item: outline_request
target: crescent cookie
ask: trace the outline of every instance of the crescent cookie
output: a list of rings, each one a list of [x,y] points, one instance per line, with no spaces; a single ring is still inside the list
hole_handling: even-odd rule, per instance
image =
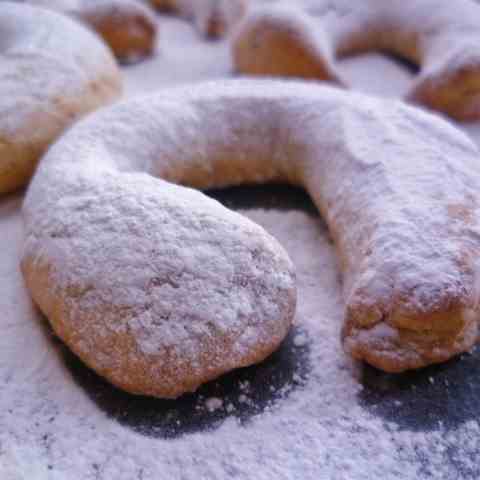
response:
[[[56,13],[40,8],[2,1],[0,12],[0,194],[10,192],[26,184],[33,173],[37,163],[49,145],[68,127],[83,115],[115,100],[121,94],[121,78],[117,65],[108,48],[94,35],[76,22]]]
[[[31,5],[39,6],[63,13],[80,20],[99,34],[112,50],[115,56],[122,62],[132,62],[152,54],[155,48],[157,32],[157,22],[154,14],[148,6],[136,0],[19,0]]]
[[[221,37],[227,34],[244,16],[247,10],[249,0],[150,0],[152,5],[161,10],[168,11],[176,13],[185,18],[192,20],[200,33],[206,37],[215,38]]]
[[[465,135],[440,118],[393,100],[379,99],[322,86],[298,82],[230,80],[168,90],[152,96],[123,102],[97,112],[73,127],[46,154],[30,186],[23,208],[26,236],[21,266],[29,291],[60,337],[88,365],[114,384],[132,393],[174,398],[229,370],[258,362],[279,346],[292,321],[296,299],[293,269],[286,253],[263,229],[188,186],[202,189],[243,183],[286,182],[305,187],[325,219],[338,250],[346,305],[343,340],[347,352],[384,370],[395,372],[440,362],[473,346],[477,336],[480,174],[479,151]]]
[[[480,17],[480,6],[469,0],[457,0],[454,7],[440,0],[364,0],[360,1],[340,0],[309,1],[303,0],[303,7],[281,4],[256,9],[250,14],[237,31],[231,47],[237,72],[258,75],[275,75],[313,78],[344,84],[336,66],[336,58],[372,50],[386,51],[404,57],[421,68],[405,99],[444,113],[458,120],[474,120],[480,118],[480,54],[478,50]]]

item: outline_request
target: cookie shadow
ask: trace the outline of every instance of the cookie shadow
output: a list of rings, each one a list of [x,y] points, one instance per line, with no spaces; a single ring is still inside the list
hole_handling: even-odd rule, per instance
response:
[[[72,375],[73,380],[83,389],[91,400],[104,412],[122,425],[144,435],[159,438],[177,438],[183,435],[203,431],[216,429],[228,418],[235,418],[240,425],[245,424],[256,415],[274,408],[277,402],[285,398],[294,390],[301,387],[305,384],[309,369],[308,360],[308,342],[297,342],[298,338],[306,339],[306,334],[295,327],[291,331],[278,350],[260,364],[234,371],[202,386],[194,394],[188,394],[174,400],[165,400],[129,394],[118,389],[86,367],[81,361],[62,344],[61,348],[65,363]]]
[[[423,432],[454,429],[466,422],[480,417],[480,384],[479,380],[480,348],[476,347],[471,353],[463,354],[445,363],[428,367],[420,370],[397,374],[388,374],[367,365],[364,366],[361,376],[361,382],[364,388],[359,395],[360,404],[374,415],[394,424],[401,430],[418,431]]]
[[[0,217],[5,219],[13,217],[15,215],[17,215],[21,208],[23,201],[25,192],[24,188],[16,191],[12,193],[4,194],[0,195]]]
[[[215,199],[228,208],[236,210],[240,209],[244,210],[260,208],[267,210],[291,211],[292,210],[302,211],[313,216],[319,216],[318,211],[308,194],[303,189],[286,184],[278,183],[266,183],[268,184],[256,185],[249,184],[218,189],[211,189],[203,192],[207,195]]]

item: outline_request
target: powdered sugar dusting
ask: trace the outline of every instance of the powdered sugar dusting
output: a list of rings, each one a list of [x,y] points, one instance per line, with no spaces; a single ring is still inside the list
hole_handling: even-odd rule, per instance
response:
[[[0,75],[2,80],[0,107],[2,114],[1,131],[6,140],[17,132],[20,127],[26,128],[33,123],[39,109],[52,110],[50,103],[58,97],[61,92],[68,92],[70,97],[83,96],[86,88],[102,78],[111,78],[117,70],[108,49],[101,45],[97,38],[69,20],[42,9],[16,6],[6,1],[0,10],[0,20],[4,29],[0,43]],[[59,120],[52,112],[52,124]],[[32,69],[36,72],[33,76]]]
[[[478,421],[470,420],[453,429],[439,426],[432,431],[416,432],[400,429],[394,422],[385,422],[359,403],[362,386],[357,380],[356,368],[347,360],[337,340],[343,311],[337,280],[336,258],[322,222],[299,212],[278,212],[257,210],[244,213],[274,234],[288,250],[297,268],[299,295],[297,321],[309,339],[310,370],[305,386],[276,403],[273,408],[242,427],[237,423],[232,406],[223,407],[233,415],[214,431],[189,435],[175,440],[152,439],[136,434],[104,416],[79,387],[69,381],[69,375],[50,347],[50,339],[44,337],[38,323],[15,327],[20,337],[25,330],[38,337],[31,363],[43,367],[35,372],[35,380],[18,378],[3,390],[0,420],[0,470],[8,480],[34,473],[39,478],[60,479],[67,474],[74,480],[96,475],[101,479],[162,478],[196,479],[202,476],[219,480],[232,475],[241,479],[258,478],[267,480],[274,473],[278,478],[287,479],[299,476],[313,480],[319,477],[368,479],[380,474],[387,479],[450,478],[459,472],[455,459],[461,462],[465,478],[476,478],[468,473],[478,471],[474,456],[480,446]],[[2,361],[2,378],[8,378],[11,366]],[[21,234],[17,218],[12,225],[17,236]],[[218,408],[219,400],[204,400]],[[248,387],[240,393],[249,401]],[[35,424],[30,421],[31,412],[35,412]],[[450,444],[458,446],[452,456]],[[84,447],[78,449],[79,443],[86,442]],[[12,278],[20,278],[17,271]]]
[[[235,213],[226,211],[218,204],[194,191],[181,189],[138,174],[123,176],[120,189],[119,178],[109,173],[98,183],[87,177],[87,191],[72,176],[55,208],[60,218],[69,220],[58,223],[50,216],[40,221],[38,232],[49,232],[44,242],[34,233],[26,244],[26,257],[40,268],[45,263],[51,265],[51,298],[65,297],[68,328],[78,333],[78,340],[71,347],[83,358],[89,358],[93,366],[114,382],[132,391],[163,396],[175,396],[194,389],[207,378],[212,378],[235,367],[252,363],[256,353],[279,343],[288,330],[295,302],[295,295],[290,262],[275,241],[260,229]],[[130,337],[136,346],[132,349],[112,348],[121,336]],[[140,364],[143,374],[141,381],[128,375],[128,369]],[[49,316],[53,305],[34,294],[44,312]]]
[[[387,407],[392,406],[392,416],[385,421],[379,410],[362,404],[361,396],[369,387],[347,360],[336,341],[343,312],[335,254],[322,221],[298,212],[253,211],[242,212],[263,226],[285,246],[296,266],[299,294],[297,322],[309,339],[310,370],[305,387],[274,403],[272,412],[260,415],[242,427],[237,420],[235,407],[229,403],[224,407],[229,419],[213,431],[186,435],[174,441],[142,436],[110,419],[73,379],[50,335],[45,334],[42,321],[30,302],[18,267],[23,231],[20,217],[21,195],[1,199],[0,205],[0,227],[3,235],[0,253],[0,331],[0,478],[8,480],[27,479],[54,480],[96,478],[103,480],[197,479],[202,477],[217,480],[232,478],[247,480],[339,478],[343,480],[380,478],[405,480],[458,478],[475,480],[479,477],[478,458],[480,432],[477,407],[477,356],[449,367],[431,370],[427,375],[435,379],[436,390],[427,389],[425,398],[416,394],[422,387],[421,380],[383,377],[374,389]],[[127,71],[127,85],[131,91],[140,92],[143,86],[154,88],[154,74],[160,84],[203,78],[228,73],[226,46],[195,43],[193,34],[177,20],[166,20],[170,43],[174,52],[183,52],[176,59],[167,52],[168,69],[164,57]],[[376,71],[379,77],[394,75],[396,66],[366,57],[358,67]],[[479,138],[478,126],[470,125],[469,130],[475,138]],[[398,381],[402,389],[392,392],[390,386]],[[213,47],[220,54],[218,64],[214,62]],[[447,422],[458,413],[459,421],[452,425]],[[191,78],[185,70],[186,62],[192,67]],[[356,72],[353,64],[349,72],[354,82]],[[204,399],[198,403],[204,412]],[[151,78],[139,73],[152,72]],[[402,419],[409,425],[400,427]],[[427,421],[432,415],[436,422]]]
[[[472,310],[477,300],[474,253],[479,246],[480,228],[475,207],[480,178],[475,145],[444,121],[394,101],[386,101],[305,83],[248,81],[206,83],[124,103],[94,115],[70,131],[44,159],[31,186],[25,204],[27,238],[25,258],[30,262],[52,264],[54,282],[62,289],[71,284],[88,291],[81,297],[86,306],[100,301],[114,306],[122,298],[121,308],[146,308],[129,325],[137,339],[151,316],[171,316],[176,299],[191,291],[201,291],[207,276],[196,279],[194,264],[211,264],[218,278],[230,277],[208,252],[190,260],[173,245],[195,245],[199,238],[178,232],[199,231],[205,228],[182,210],[191,210],[202,218],[201,195],[140,176],[136,172],[147,172],[170,181],[206,188],[246,182],[259,183],[278,179],[304,185],[332,228],[341,253],[347,309],[345,328],[346,345],[353,354],[387,370],[404,370],[443,360],[472,346],[478,326],[474,315],[461,314],[462,327],[441,339],[424,317],[456,309]],[[385,321],[393,329],[417,331],[405,318],[434,330],[429,340],[425,334],[402,343],[401,336],[384,336],[374,326]],[[145,270],[153,258],[162,258],[155,277],[168,284],[152,290]],[[161,239],[154,239],[157,224],[170,225],[170,220],[161,218],[164,210],[169,218],[183,219],[173,228],[164,227]],[[226,304],[222,293],[205,307],[206,311],[218,302],[226,316],[227,304],[237,305],[229,295]],[[246,329],[238,341],[250,345],[256,329]],[[138,292],[159,293],[155,308]],[[272,276],[272,284],[284,290],[286,283]],[[441,180],[445,174],[452,178],[450,189]],[[182,261],[168,265],[163,259],[178,258]],[[98,348],[82,344],[81,348],[91,353]],[[217,237],[232,234],[218,227]],[[74,169],[70,166],[73,154],[79,159]],[[156,341],[151,328],[147,328],[147,337]],[[374,341],[366,342],[364,328]],[[185,267],[193,282],[182,275]],[[182,311],[181,319],[195,314]],[[154,246],[158,242],[166,247],[160,251]],[[225,226],[232,214],[225,211]],[[103,169],[101,182],[95,171]],[[135,126],[129,125],[132,117],[137,119]],[[352,228],[353,219],[362,228]],[[126,230],[118,224],[126,220]],[[41,305],[47,314],[49,305]],[[145,225],[150,234],[142,233]]]

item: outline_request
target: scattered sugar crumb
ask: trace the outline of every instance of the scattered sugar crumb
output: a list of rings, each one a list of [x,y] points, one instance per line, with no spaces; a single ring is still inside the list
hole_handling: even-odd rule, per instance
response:
[[[219,398],[215,397],[211,397],[206,400],[205,405],[208,411],[211,412],[222,408],[223,406],[223,400]]]
[[[249,402],[249,398],[245,395],[244,394],[240,394],[238,397],[238,401],[241,403],[247,403]]]
[[[246,391],[248,392],[250,388],[250,382],[247,380],[239,382],[239,387],[241,391]]]
[[[306,345],[308,340],[306,335],[302,332],[295,335],[293,342],[296,347],[302,347]]]

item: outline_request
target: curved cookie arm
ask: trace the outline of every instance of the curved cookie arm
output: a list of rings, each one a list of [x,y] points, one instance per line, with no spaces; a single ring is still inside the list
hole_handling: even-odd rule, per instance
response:
[[[477,48],[478,40],[476,36],[466,37],[445,35],[428,54],[432,60],[423,66],[418,77],[407,94],[406,99],[414,103],[424,105],[433,110],[443,112],[459,121],[475,121],[480,119],[480,55]]]
[[[147,98],[125,102],[95,114],[73,128],[49,151],[30,186],[23,209],[27,237],[21,266],[30,292],[61,338],[90,366],[115,384],[131,392],[167,397],[177,396],[229,370],[259,361],[278,346],[291,324],[295,300],[293,271],[285,252],[263,230],[200,193],[173,183],[203,188],[253,182],[286,181],[305,187],[325,218],[337,247],[343,274],[346,311],[343,333],[344,345],[351,354],[387,371],[400,371],[444,360],[473,346],[477,334],[478,286],[476,254],[480,247],[478,151],[465,135],[440,119],[402,104],[299,82],[226,81],[176,89]]]
[[[480,91],[480,58],[477,47],[480,37],[478,30],[480,19],[480,6],[469,0],[458,0],[454,9],[436,0],[428,0],[420,2],[395,0],[387,3],[376,0],[369,0],[353,6],[350,12],[340,10],[340,14],[326,24],[338,56],[342,56],[361,51],[376,50],[387,51],[405,58],[420,67],[419,73],[406,97],[410,101],[444,113],[460,121],[480,119],[479,95]]]
[[[119,70],[109,50],[93,35],[83,27],[65,17],[42,9],[2,1],[0,15],[0,193],[8,193],[26,184],[35,170],[36,164],[49,145],[68,127],[82,116],[116,99],[121,94],[121,79]]]
[[[298,77],[325,80],[341,85],[342,83],[333,63],[333,54],[324,32],[310,17],[297,8],[281,5],[273,7],[255,10],[235,33],[232,43],[232,54],[235,68],[238,72],[251,75]]]
[[[136,0],[21,0],[25,3],[46,8],[63,13],[78,19],[98,33],[112,50],[117,59],[123,62],[131,62],[153,54],[156,45],[157,29],[157,22],[154,14],[148,6]]]
[[[477,341],[479,285],[477,252],[479,247],[480,220],[479,199],[476,191],[480,180],[477,148],[467,137],[443,121],[397,102],[357,100],[326,115],[317,126],[328,133],[316,152],[317,162],[325,168],[313,165],[304,184],[325,218],[337,248],[343,273],[343,288],[346,305],[346,314],[342,332],[344,347],[350,354],[388,372],[398,372],[443,361],[458,353],[468,350]]]
[[[305,0],[302,7],[269,6],[251,13],[239,28],[232,47],[236,68],[243,73],[289,75],[338,81],[334,58],[374,50],[390,52],[405,58],[420,67],[420,72],[406,98],[411,101],[444,113],[458,120],[473,120],[480,117],[480,110],[478,97],[480,90],[480,58],[476,46],[479,41],[480,6],[469,0],[458,0],[454,8],[437,0],[395,0],[387,2],[380,0],[367,0],[359,2],[344,0],[313,2]],[[292,68],[304,54],[306,44],[311,45],[308,51],[315,51],[314,61],[299,69]],[[304,18],[303,25],[298,21],[291,35],[280,12],[291,10],[291,18]],[[268,36],[261,33],[268,17]],[[242,56],[235,54],[241,46],[244,50]],[[269,40],[273,37],[282,38],[282,42]],[[318,69],[317,64],[324,64],[328,68]]]

